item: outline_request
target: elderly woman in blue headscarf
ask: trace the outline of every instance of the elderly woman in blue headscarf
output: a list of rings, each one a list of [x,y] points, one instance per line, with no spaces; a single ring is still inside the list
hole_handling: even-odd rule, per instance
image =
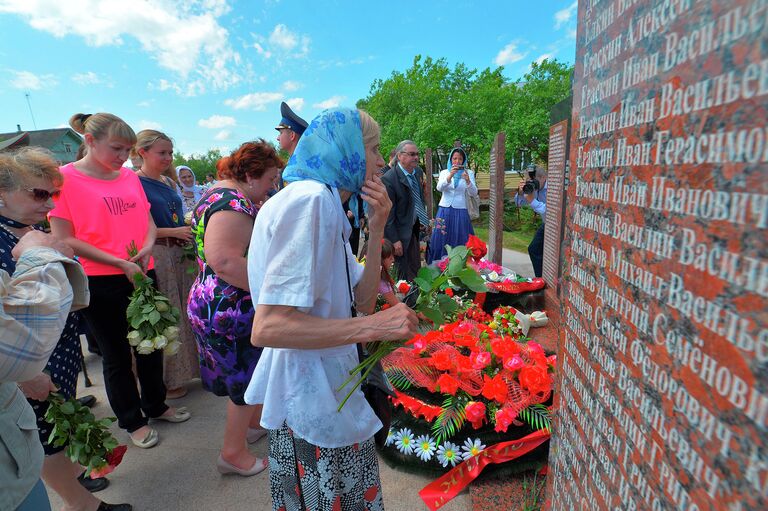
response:
[[[264,349],[245,395],[247,403],[264,404],[260,424],[269,431],[270,484],[274,509],[367,510],[384,509],[373,436],[383,426],[358,388],[341,410],[337,409],[349,390],[340,388],[359,361],[355,344],[407,338],[415,334],[419,319],[403,304],[366,316],[354,317],[353,308],[365,313],[373,312],[380,275],[380,246],[391,203],[376,171],[384,165],[379,149],[380,130],[377,123],[364,111],[340,108],[325,110],[309,124],[282,176],[288,185],[262,207],[254,225],[248,256],[248,276],[255,312],[251,342]],[[364,201],[370,236],[365,267],[357,262],[348,243],[351,228],[341,204],[350,199],[351,211],[358,212],[358,200]]]
[[[426,259],[427,264],[440,259],[447,254],[446,245],[453,246],[465,245],[470,234],[474,234],[473,228],[467,207],[466,195],[477,196],[478,192],[473,171],[469,168],[466,154],[462,148],[454,148],[449,155],[448,162],[448,167],[440,172],[435,189],[442,194],[438,209]]]

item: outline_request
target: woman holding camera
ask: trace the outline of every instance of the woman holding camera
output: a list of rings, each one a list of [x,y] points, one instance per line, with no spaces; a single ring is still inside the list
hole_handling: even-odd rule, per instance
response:
[[[454,148],[449,155],[449,167],[441,171],[439,175],[436,188],[442,194],[432,233],[428,252],[426,256],[427,264],[440,259],[446,255],[446,245],[453,246],[463,245],[467,242],[469,235],[474,233],[467,207],[466,194],[476,196],[478,192],[475,180],[475,174],[468,166],[466,153],[460,148]]]

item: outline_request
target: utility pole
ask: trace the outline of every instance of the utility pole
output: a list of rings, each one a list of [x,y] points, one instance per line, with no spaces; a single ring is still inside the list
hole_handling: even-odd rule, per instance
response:
[[[28,106],[35,130],[37,129],[35,118],[32,109],[30,100],[30,96],[29,92],[26,92],[25,95]]]

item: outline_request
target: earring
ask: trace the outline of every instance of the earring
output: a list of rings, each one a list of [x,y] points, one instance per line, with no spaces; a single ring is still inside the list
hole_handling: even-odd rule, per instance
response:
[[[0,200],[0,208],[3,207],[5,207],[5,203],[3,199],[1,197]]]

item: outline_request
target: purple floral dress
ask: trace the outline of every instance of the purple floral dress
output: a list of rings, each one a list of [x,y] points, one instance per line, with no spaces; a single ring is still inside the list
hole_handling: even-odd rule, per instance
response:
[[[187,312],[198,347],[201,377],[204,388],[219,396],[228,396],[236,405],[246,405],[243,396],[262,351],[249,343],[254,311],[249,292],[228,283],[218,276],[206,262],[203,244],[206,226],[212,215],[220,211],[236,211],[255,218],[257,210],[253,203],[235,189],[225,188],[215,188],[207,191],[201,198],[193,215],[192,228],[195,238],[199,273],[190,291]]]

